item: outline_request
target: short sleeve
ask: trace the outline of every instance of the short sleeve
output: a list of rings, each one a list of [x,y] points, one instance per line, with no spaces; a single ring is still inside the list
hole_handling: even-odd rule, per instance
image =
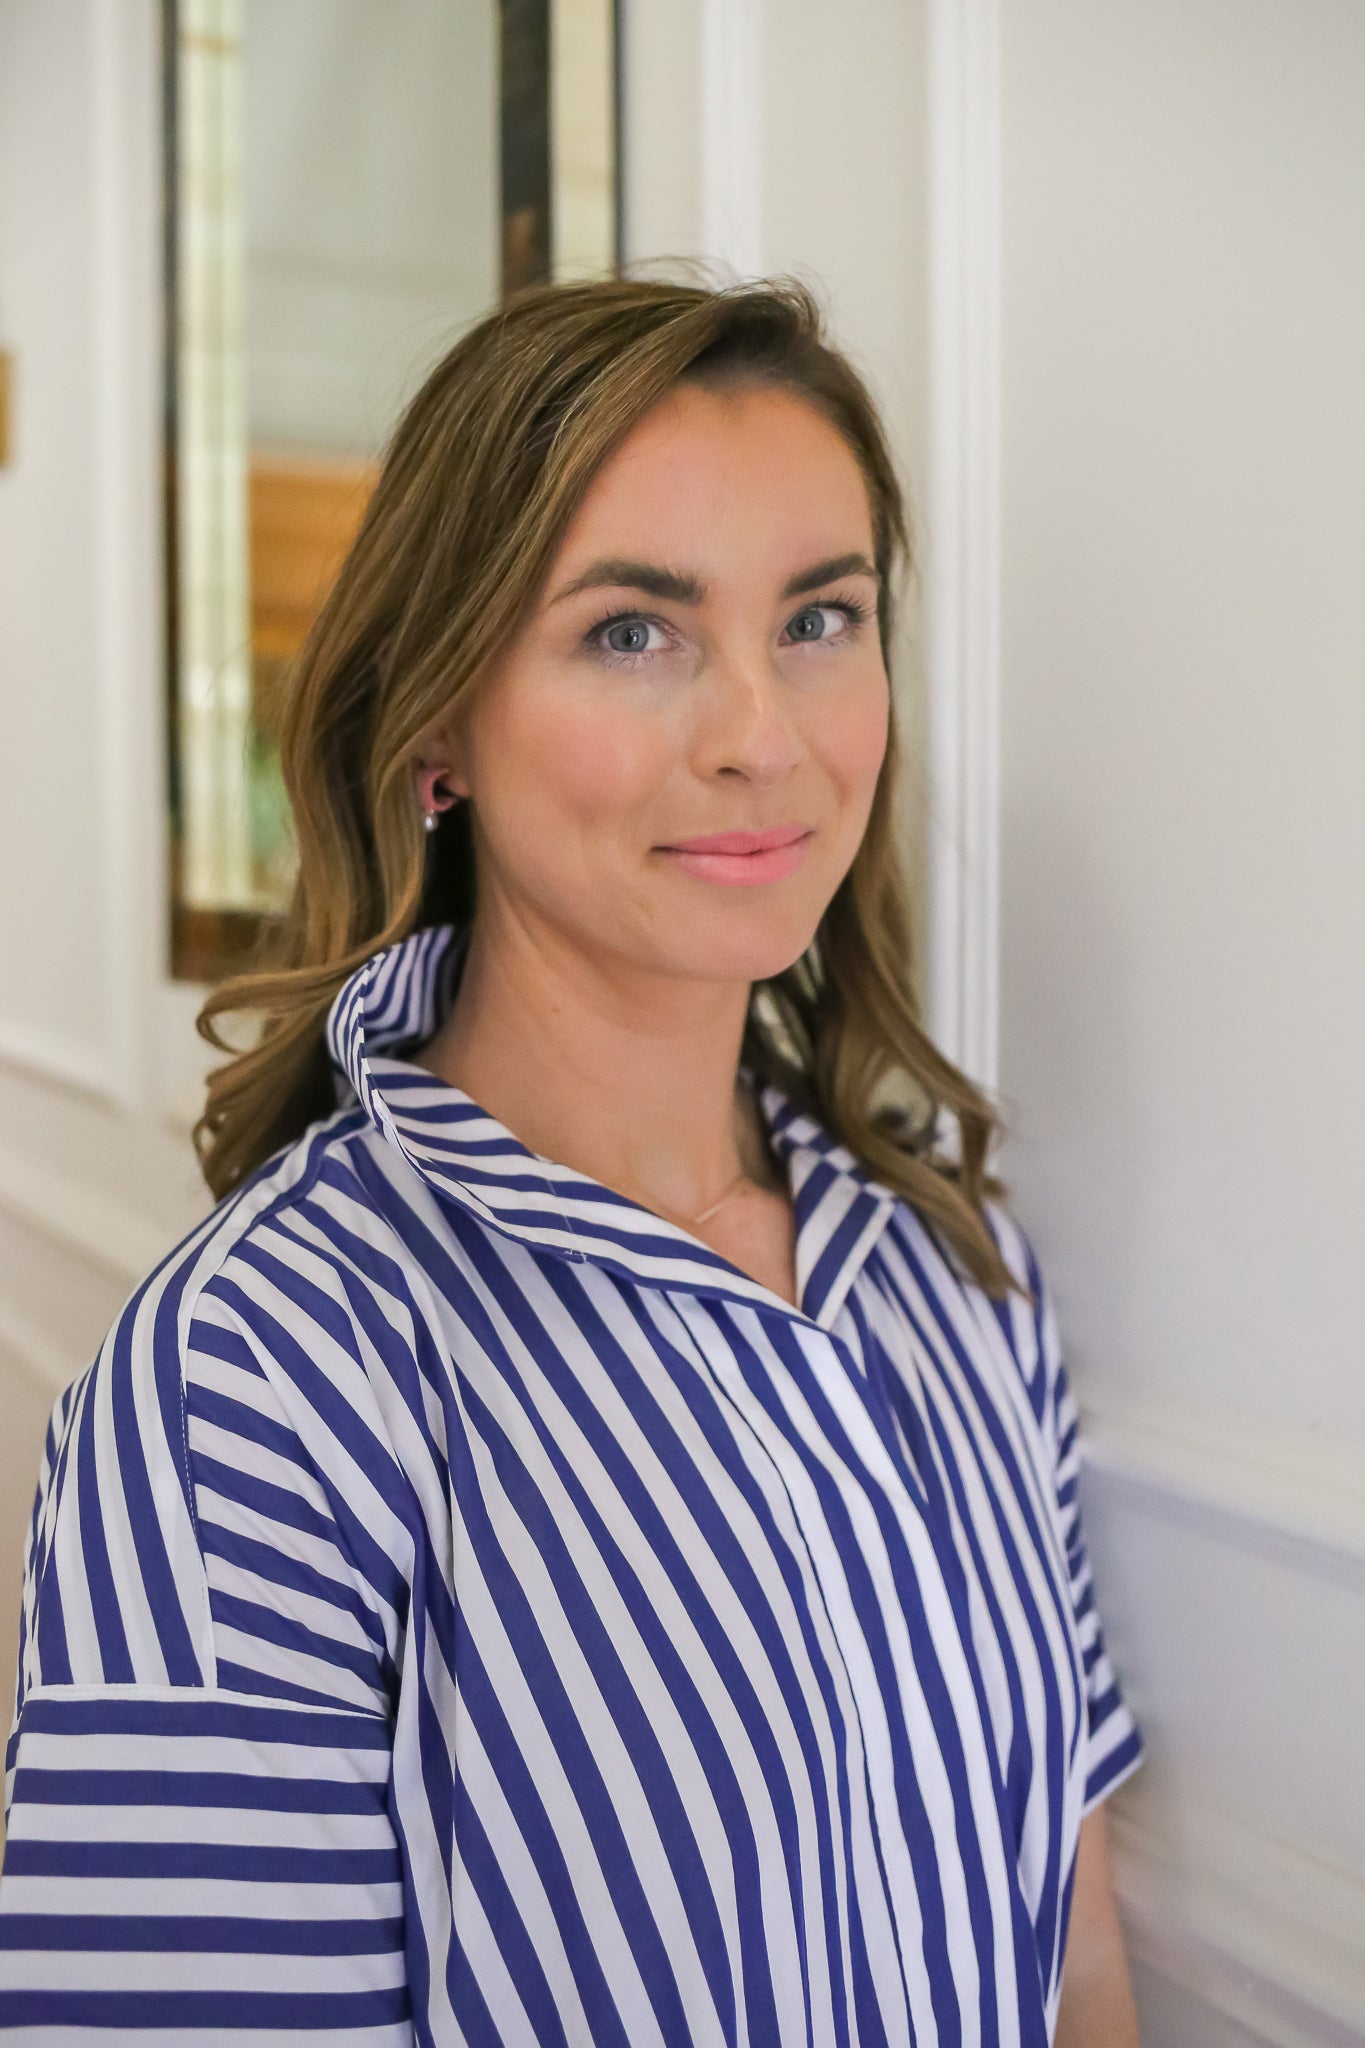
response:
[[[216,1689],[41,1685],[29,1692],[15,1730],[9,1827],[0,1892],[0,2028],[36,2045],[165,2040],[187,2045],[310,2040],[390,2048],[412,2041],[405,1973],[402,1870],[387,1806],[391,1738],[376,1717],[321,1712],[251,1700]]]
[[[1085,1538],[1080,1497],[1081,1451],[1080,1417],[1062,1351],[1054,1301],[1047,1282],[1030,1251],[1031,1282],[1036,1296],[1035,1315],[1046,1400],[1045,1423],[1054,1462],[1056,1504],[1084,1670],[1087,1720],[1084,1808],[1088,1813],[1138,1767],[1144,1753],[1141,1735],[1108,1655]]]
[[[7,1767],[8,1832],[0,1888],[0,2029],[35,2044],[330,2042],[396,2048],[413,2040],[404,1934],[404,1864],[391,1807],[392,1729],[384,1691],[391,1670],[380,1599],[362,1589],[355,1555],[246,1334],[223,1297],[209,1298],[190,1264],[172,1257],[126,1304],[89,1372],[59,1401],[46,1449],[25,1561],[21,1672]]]

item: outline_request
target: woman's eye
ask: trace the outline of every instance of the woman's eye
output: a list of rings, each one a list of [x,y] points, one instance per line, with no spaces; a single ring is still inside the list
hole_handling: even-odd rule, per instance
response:
[[[787,630],[793,641],[806,642],[842,637],[850,629],[850,619],[844,607],[832,605],[809,605],[792,617]]]
[[[599,645],[612,654],[629,657],[658,651],[664,645],[664,636],[655,622],[639,617],[624,617],[606,623],[598,629],[595,636]]]

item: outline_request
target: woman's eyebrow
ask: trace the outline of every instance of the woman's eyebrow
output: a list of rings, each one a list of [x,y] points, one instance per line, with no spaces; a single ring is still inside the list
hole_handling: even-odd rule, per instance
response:
[[[596,560],[556,594],[549,602],[556,603],[589,589],[604,587],[621,587],[639,590],[657,599],[688,604],[701,604],[705,593],[704,586],[697,576],[641,561],[613,557]]]
[[[783,588],[780,596],[787,598],[802,594],[833,581],[853,575],[863,575],[879,581],[875,565],[862,553],[857,551],[826,559],[795,575]]]

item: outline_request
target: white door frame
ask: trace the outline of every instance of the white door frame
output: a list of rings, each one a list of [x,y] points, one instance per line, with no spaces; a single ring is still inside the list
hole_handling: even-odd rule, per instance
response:
[[[927,845],[926,1022],[939,1048],[989,1090],[999,1083],[1000,607],[1001,430],[1000,395],[1001,230],[998,0],[927,0],[928,322],[929,326],[925,592],[929,798]]]

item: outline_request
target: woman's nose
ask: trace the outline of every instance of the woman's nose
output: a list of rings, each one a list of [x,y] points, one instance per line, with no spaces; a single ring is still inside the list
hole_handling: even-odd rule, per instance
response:
[[[752,780],[774,780],[791,771],[804,752],[790,690],[766,649],[724,651],[714,658],[701,739],[706,772],[741,774]]]

